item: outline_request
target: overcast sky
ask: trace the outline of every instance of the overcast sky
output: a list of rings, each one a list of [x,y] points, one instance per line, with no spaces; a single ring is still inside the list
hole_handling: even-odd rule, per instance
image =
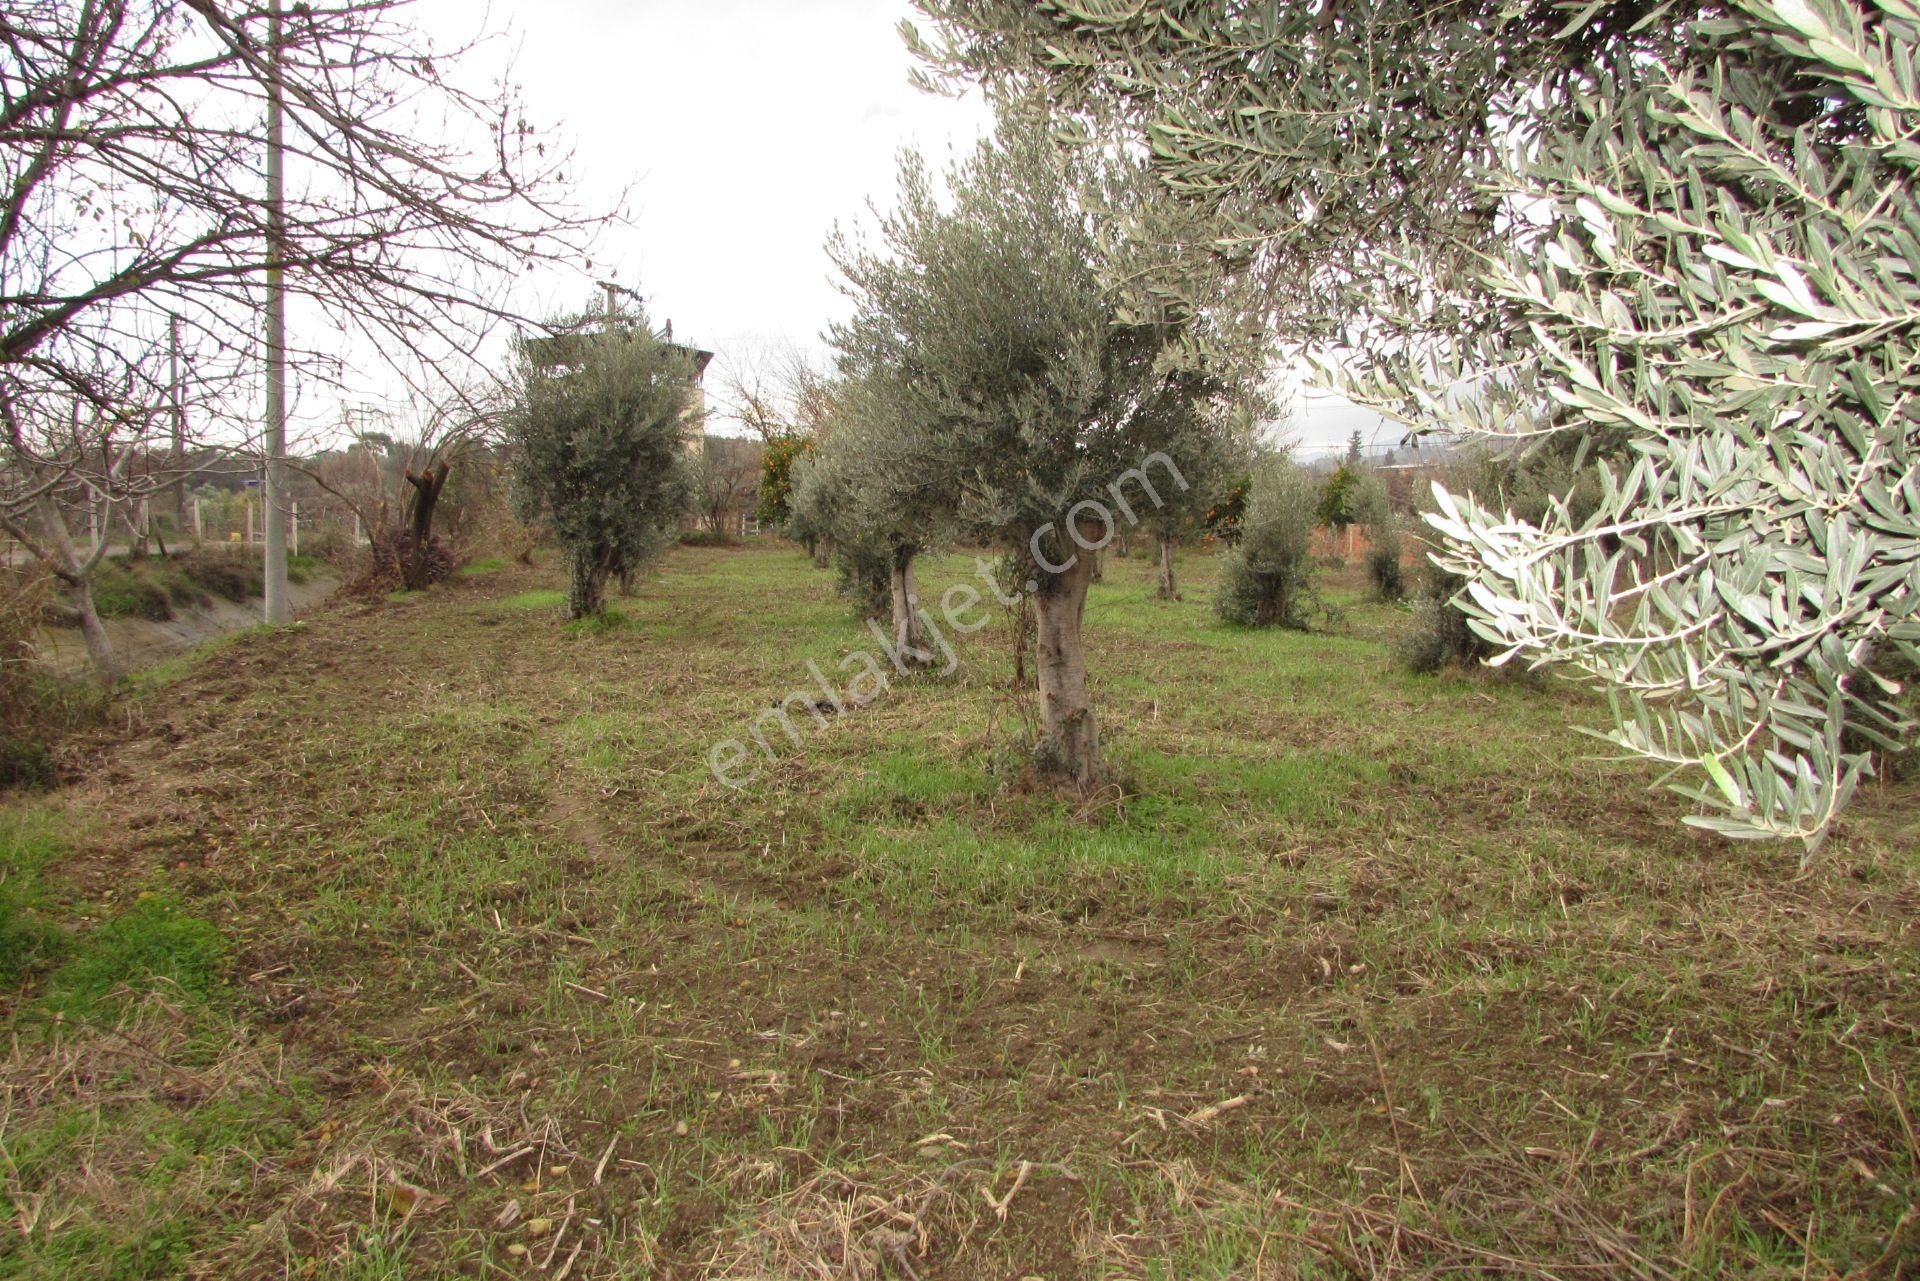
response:
[[[833,224],[865,218],[867,202],[891,203],[899,148],[913,145],[938,161],[969,148],[990,126],[990,114],[977,92],[955,100],[921,93],[907,79],[914,64],[895,29],[912,11],[904,0],[494,0],[486,19],[470,0],[422,0],[415,18],[443,46],[487,29],[511,32],[485,56],[496,61],[510,48],[531,119],[552,123],[576,151],[583,201],[606,206],[626,187],[631,225],[612,231],[596,269],[642,291],[655,324],[672,319],[676,336],[717,352],[709,383],[791,346],[825,359],[822,330],[849,307],[835,288],[823,244]],[[1355,426],[1384,446],[1398,441],[1398,430],[1347,404],[1308,397],[1291,433],[1306,446],[1344,440]],[[520,305],[545,311],[580,307],[590,286],[545,279]]]

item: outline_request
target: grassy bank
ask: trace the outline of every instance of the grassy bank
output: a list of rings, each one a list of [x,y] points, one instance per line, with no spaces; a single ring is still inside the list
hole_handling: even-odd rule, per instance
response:
[[[1338,635],[1259,634],[1218,627],[1203,609],[1209,563],[1187,563],[1188,602],[1154,603],[1145,559],[1111,560],[1088,616],[1103,738],[1120,786],[1080,804],[1022,788],[1017,770],[1025,706],[998,625],[956,640],[957,669],[901,682],[870,705],[785,733],[762,722],[775,756],[739,791],[715,781],[708,752],[871,641],[796,551],[680,548],[605,630],[569,629],[556,570],[501,566],[398,601],[340,606],[299,629],[244,634],[136,697],[136,741],[103,750],[87,783],[5,812],[0,945],[14,955],[0,1160],[14,1230],[0,1237],[0,1277],[254,1276],[909,1277],[1773,1276],[1890,1275],[1917,1251],[1920,875],[1913,788],[1871,788],[1819,863],[1696,835],[1639,770],[1595,762],[1567,725],[1599,710],[1567,689],[1395,671],[1386,650],[1403,616],[1336,589],[1347,618]],[[928,599],[973,573],[955,556],[922,573]]]
[[[163,622],[174,618],[180,610],[205,607],[217,599],[237,603],[259,598],[264,590],[261,555],[245,549],[215,548],[179,552],[167,557],[128,558],[114,555],[104,559],[94,573],[93,588],[96,609],[102,618],[133,617]],[[309,556],[289,557],[288,581],[298,584],[327,569],[324,562]]]

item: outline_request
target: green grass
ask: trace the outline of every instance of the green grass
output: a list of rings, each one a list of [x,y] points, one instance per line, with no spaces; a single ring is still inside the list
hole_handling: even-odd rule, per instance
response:
[[[233,1220],[228,1201],[269,1163],[287,1160],[316,1111],[312,1091],[269,1065],[251,1045],[252,1035],[226,1012],[228,945],[215,925],[184,910],[173,897],[123,885],[125,906],[93,904],[61,873],[92,828],[49,807],[0,811],[0,956],[14,963],[8,975],[12,1054],[0,1069],[10,1106],[0,1124],[0,1170],[14,1215],[0,1258],[0,1279],[164,1280],[192,1271],[188,1262]],[[69,1078],[49,1077],[31,1065],[49,1060],[66,1063]],[[23,922],[37,951],[22,950]]]
[[[261,556],[248,549],[207,548],[186,551],[167,557],[148,556],[137,560],[126,556],[108,556],[96,568],[91,582],[96,610],[102,618],[140,618],[166,622],[184,609],[204,607],[219,599],[239,604],[259,597],[264,589]],[[315,576],[333,572],[323,559],[305,555],[289,556],[288,581],[299,586]]]
[[[45,1004],[63,1015],[93,1011],[111,999],[124,1001],[158,985],[193,999],[204,1000],[213,994],[219,982],[225,948],[219,930],[211,923],[188,914],[169,896],[144,897],[85,936],[74,956],[50,975]]]
[[[898,680],[873,704],[798,728],[737,792],[711,777],[707,751],[873,641],[794,550],[680,548],[591,637],[566,620],[557,570],[503,566],[386,610],[346,610],[209,653],[142,698],[136,740],[101,757],[96,780],[22,811],[20,911],[72,941],[34,965],[13,997],[3,1150],[41,1219],[0,1253],[0,1278],[166,1273],[359,1277],[524,1274],[579,1254],[571,1276],[907,1275],[875,1233],[900,1231],[920,1276],[1350,1276],[1474,1275],[1499,1253],[1515,1275],[1844,1276],[1889,1248],[1920,1170],[1908,1123],[1920,1106],[1920,951],[1910,927],[1920,879],[1911,785],[1871,787],[1819,863],[1688,832],[1682,806],[1569,731],[1604,710],[1578,690],[1398,671],[1388,653],[1405,611],[1365,602],[1355,573],[1327,584],[1346,621],[1336,634],[1258,633],[1219,626],[1204,608],[1212,561],[1185,557],[1186,601],[1153,601],[1148,557],[1112,558],[1089,603],[1090,666],[1113,788],[1082,798],[1029,787],[1020,768],[1033,695],[1014,690],[1004,629],[959,638],[957,671]],[[922,566],[925,597],[974,579],[970,557]],[[396,1180],[447,1200],[402,1221]],[[110,822],[34,828],[98,806]]]
[[[613,632],[617,632],[632,625],[633,620],[626,612],[608,607],[598,614],[571,620],[564,626],[568,635],[579,637],[601,636]]]
[[[96,567],[92,582],[95,609],[102,618],[130,617],[164,621],[174,616],[177,609],[193,607],[206,599],[204,591],[177,565],[166,562],[134,562],[122,557],[107,557]]]
[[[46,880],[48,869],[66,849],[54,821],[43,812],[26,806],[0,811],[0,988],[17,983],[61,955],[66,938],[49,918],[54,898]]]

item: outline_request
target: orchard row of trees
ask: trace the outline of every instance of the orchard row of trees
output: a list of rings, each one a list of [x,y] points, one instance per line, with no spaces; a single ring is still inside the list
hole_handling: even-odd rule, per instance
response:
[[[1002,106],[1002,134],[940,192],[911,164],[879,247],[836,247],[858,314],[836,332],[860,461],[835,510],[898,548],[926,547],[962,527],[1031,553],[1049,753],[1068,777],[1085,781],[1098,767],[1077,634],[1088,560],[1073,553],[1076,506],[1150,452],[1190,457],[1249,383],[1246,333],[1314,361],[1329,381],[1409,422],[1560,451],[1598,478],[1592,503],[1557,494],[1526,520],[1489,495],[1439,493],[1439,559],[1463,586],[1457,602],[1496,657],[1583,674],[1613,697],[1615,745],[1654,763],[1701,808],[1692,821],[1729,835],[1821,840],[1879,750],[1910,739],[1915,719],[1897,676],[1920,642],[1920,325],[1915,167],[1920,165],[1920,8],[1910,0],[1755,0],[1652,7],[1633,0],[1277,5],[916,0],[930,24],[908,32],[934,78],[982,83]]]
[[[838,361],[814,439],[793,449],[785,477],[770,476],[770,505],[783,495],[791,533],[839,565],[845,586],[871,610],[892,619],[892,644],[909,661],[928,661],[915,568],[919,556],[961,541],[1002,550],[1001,582],[1031,602],[1039,702],[1038,771],[1074,788],[1090,787],[1103,773],[1083,636],[1084,606],[1098,551],[1122,533],[1156,539],[1172,593],[1172,541],[1246,471],[1252,457],[1264,366],[1257,334],[1232,322],[1225,292],[1211,307],[1131,310],[1107,280],[1133,253],[1119,237],[1125,217],[1150,196],[1145,169],[1117,152],[1063,152],[1046,136],[1041,119],[1008,110],[993,138],[942,175],[911,154],[902,160],[897,201],[870,239],[838,234],[829,247],[855,311],[830,332]]]

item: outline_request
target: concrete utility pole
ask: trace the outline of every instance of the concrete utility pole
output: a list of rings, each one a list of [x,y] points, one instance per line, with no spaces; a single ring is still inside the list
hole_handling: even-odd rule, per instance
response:
[[[281,76],[282,0],[268,0],[269,68],[267,91],[267,184],[266,379],[266,453],[264,509],[264,617],[269,625],[289,622],[285,471],[286,365],[284,259],[285,221],[283,183],[283,112]]]
[[[180,540],[185,534],[186,478],[184,472],[184,388],[182,382],[179,321],[178,315],[169,317],[169,361],[171,406],[171,460],[175,475],[174,488],[174,514],[173,537]]]

